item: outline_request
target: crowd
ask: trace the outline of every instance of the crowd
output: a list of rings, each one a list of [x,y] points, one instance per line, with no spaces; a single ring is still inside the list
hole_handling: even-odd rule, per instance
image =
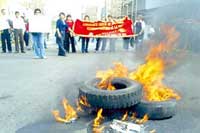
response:
[[[15,49],[15,53],[26,53],[26,49],[27,50],[33,49],[34,53],[34,58],[39,59],[45,59],[46,57],[45,51],[46,45],[45,35],[49,33],[48,29],[42,28],[48,23],[44,23],[45,20],[40,9],[34,9],[34,16],[29,20],[23,15],[18,11],[15,12],[15,16],[12,20],[8,17],[5,9],[1,9],[0,25],[1,37],[2,49],[2,53],[7,53],[5,52],[11,53],[13,52],[11,44],[11,32],[14,36]],[[75,53],[77,52],[76,47],[75,48],[76,42],[75,35],[73,31],[74,22],[71,15],[67,15],[63,12],[61,12],[57,21],[56,22],[56,31],[55,33],[56,43],[58,46],[58,56],[66,56],[66,54],[70,52]],[[127,37],[123,38],[123,48],[127,50],[129,49],[129,46],[135,46],[136,49],[141,45],[144,37],[145,29],[145,23],[142,16],[138,16],[137,20],[134,23],[134,31],[137,36],[131,38]],[[107,44],[109,44],[109,52],[115,52],[116,42],[116,38],[96,38],[96,43],[95,52],[102,51],[103,53],[106,49]],[[95,38],[83,37],[79,37],[78,41],[81,41],[81,53],[88,53],[88,49],[90,40]],[[108,15],[106,21],[113,23],[115,23],[115,21],[111,15]],[[90,21],[90,17],[87,15],[85,15],[83,21]],[[30,39],[33,44],[30,47]],[[27,47],[25,49],[24,43]],[[154,32],[156,31],[151,31]]]

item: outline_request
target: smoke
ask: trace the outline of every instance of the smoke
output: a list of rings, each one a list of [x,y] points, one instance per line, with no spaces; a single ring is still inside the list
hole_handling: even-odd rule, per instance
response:
[[[166,24],[174,26],[179,33],[180,33],[179,46],[178,48],[183,50],[193,51],[191,52],[199,53],[200,49],[200,43],[199,45],[200,39],[200,15],[200,10],[199,5],[200,7],[200,1],[198,0],[181,0],[181,1],[175,4],[159,8],[154,10],[149,13],[151,17],[148,20],[149,24],[150,22],[155,28],[157,33],[158,31],[159,33],[160,27],[161,25]]]

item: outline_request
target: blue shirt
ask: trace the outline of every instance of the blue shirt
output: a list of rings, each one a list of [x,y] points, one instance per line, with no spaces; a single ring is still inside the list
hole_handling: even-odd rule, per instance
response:
[[[65,32],[66,30],[67,28],[68,30],[68,25],[65,23],[66,22],[60,19],[58,19],[56,23],[56,28],[58,28],[60,32]]]

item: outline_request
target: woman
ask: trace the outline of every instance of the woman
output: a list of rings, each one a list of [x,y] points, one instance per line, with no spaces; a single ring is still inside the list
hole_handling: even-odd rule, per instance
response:
[[[82,37],[82,51],[81,49],[82,53],[88,53],[88,52],[89,38],[87,37]],[[85,22],[86,20],[86,22],[90,20],[88,15],[85,15],[84,20]]]
[[[59,48],[58,49],[58,56],[66,56],[66,52],[65,51],[64,46],[65,32],[67,28],[68,30],[68,26],[65,22],[65,15],[62,11],[59,15],[59,18],[56,23],[56,43],[57,43]]]
[[[73,29],[74,22],[71,17],[71,15],[67,15],[67,17],[65,21],[65,22],[68,26],[68,28],[66,30],[65,34],[65,38],[64,47],[69,54],[70,50],[70,43],[71,45],[72,53],[76,53],[75,40],[73,35],[74,33],[72,29]]]

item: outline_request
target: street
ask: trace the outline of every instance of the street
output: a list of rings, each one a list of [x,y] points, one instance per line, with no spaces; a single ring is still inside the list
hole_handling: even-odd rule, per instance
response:
[[[29,51],[25,54],[0,54],[0,82],[1,86],[0,93],[0,133],[14,133],[12,132],[23,133],[28,130],[26,126],[32,124],[36,124],[35,130],[41,130],[45,127],[50,129],[55,133],[56,129],[58,133],[67,132],[86,132],[87,125],[96,116],[84,116],[74,123],[66,126],[65,124],[56,123],[51,113],[52,109],[62,109],[61,102],[62,98],[66,97],[75,108],[75,104],[78,94],[78,86],[80,83],[95,77],[96,70],[105,70],[111,67],[113,62],[117,61],[121,61],[130,69],[134,69],[144,61],[135,55],[134,51],[127,52],[118,50],[116,53],[94,53],[91,49],[89,54],[83,54],[79,53],[75,54],[68,54],[67,57],[58,57],[56,45],[51,44],[47,50],[47,59],[42,60],[40,59],[32,59],[33,55],[32,51]],[[188,53],[186,58],[179,64],[176,67],[172,68],[167,72],[165,80],[166,84],[175,89],[179,92],[182,98],[178,103],[177,115],[170,119],[157,121],[149,121],[146,123],[151,129],[155,129],[159,133],[198,133],[200,129],[200,122],[199,124],[200,116],[199,114],[200,110],[200,98],[199,94],[200,92],[199,85],[200,87],[199,77],[200,73],[199,68],[200,68],[199,59],[199,55],[195,55],[191,53]],[[37,129],[38,124],[41,127]],[[40,124],[45,122],[48,124]]]

